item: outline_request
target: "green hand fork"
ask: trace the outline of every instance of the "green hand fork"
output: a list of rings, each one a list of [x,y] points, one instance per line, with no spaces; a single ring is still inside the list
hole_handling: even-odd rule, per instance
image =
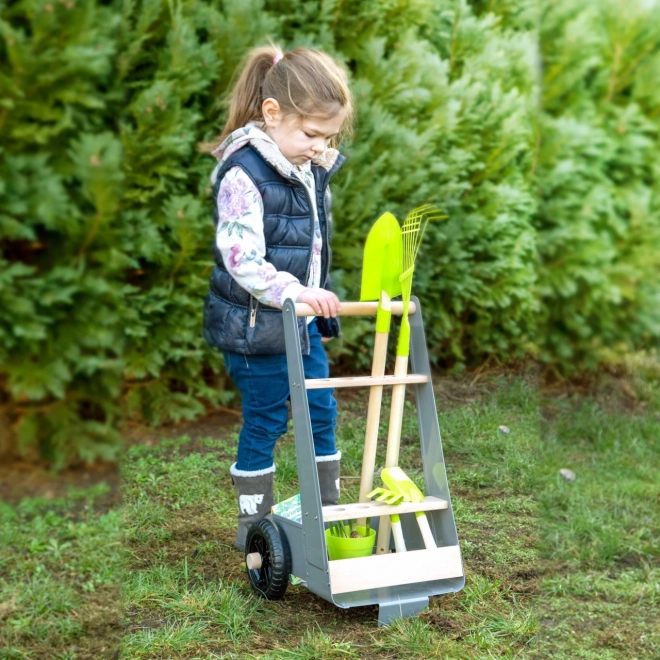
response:
[[[425,499],[422,492],[398,466],[393,468],[384,468],[381,472],[381,478],[383,482],[389,489],[377,488],[368,493],[368,497],[392,505],[396,505],[405,502],[420,502]],[[437,547],[426,515],[422,510],[415,513],[426,549],[432,549]],[[399,515],[390,515],[390,523],[397,553],[407,551],[401,528]]]
[[[421,502],[424,498],[424,494],[405,473],[400,467],[395,467],[391,468],[384,468],[381,473],[381,478],[392,494],[397,497],[399,502]],[[417,522],[426,548],[431,549],[436,548],[435,540],[431,531],[427,516],[422,510],[415,513]]]
[[[389,522],[397,553],[406,552],[407,550],[401,527],[400,518],[398,514],[393,514],[389,516]],[[403,501],[403,495],[383,488],[377,488],[367,494],[367,498],[373,498],[377,501],[383,502],[393,506],[399,504]],[[384,517],[380,517],[379,525],[383,524]]]

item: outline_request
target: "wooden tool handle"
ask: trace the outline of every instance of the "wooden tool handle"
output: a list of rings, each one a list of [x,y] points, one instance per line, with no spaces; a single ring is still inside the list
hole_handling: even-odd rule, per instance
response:
[[[383,387],[381,383],[372,385],[370,391],[361,477],[360,484],[359,501],[364,503],[368,500],[367,495],[373,488],[373,484]],[[374,341],[374,349],[372,365],[372,378],[380,378],[384,376],[385,372],[389,331],[391,323],[391,300],[386,290],[381,290],[376,322],[376,333]],[[362,526],[366,526],[366,519],[362,517],[359,522]]]
[[[389,516],[384,516],[379,518],[378,527],[378,531],[376,547],[376,554],[380,555],[390,553],[391,524]]]
[[[365,495],[372,490],[375,465],[383,385],[370,387],[364,449],[360,485],[359,502],[365,502],[369,500]],[[389,333],[377,332],[375,336],[372,369],[371,375],[375,377],[381,377],[385,371],[388,338]]]
[[[376,315],[378,307],[378,302],[341,302],[341,308],[337,316],[363,316]],[[296,316],[316,316],[316,313],[312,307],[305,303],[295,303]],[[391,302],[391,310],[392,314],[401,315],[403,312],[403,304],[401,301]],[[408,309],[409,315],[413,315],[416,311],[416,307],[414,302],[410,302]]]
[[[405,385],[394,385],[392,395],[385,465],[387,467],[394,467],[398,465],[400,443],[405,397]],[[377,554],[389,553],[390,527],[389,520],[380,518],[376,550]],[[408,364],[408,355],[396,357],[394,376],[402,376],[407,374]]]
[[[405,384],[393,385],[392,394],[390,416],[387,443],[387,450],[385,462],[385,467],[395,467],[398,465],[400,442],[404,408],[406,388]],[[408,356],[397,356],[394,371],[394,376],[404,376],[407,374],[408,362]]]

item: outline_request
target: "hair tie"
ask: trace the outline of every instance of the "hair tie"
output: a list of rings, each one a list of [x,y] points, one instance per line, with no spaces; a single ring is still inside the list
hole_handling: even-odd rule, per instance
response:
[[[278,53],[273,59],[273,66],[277,64],[283,57],[283,55],[282,53]]]

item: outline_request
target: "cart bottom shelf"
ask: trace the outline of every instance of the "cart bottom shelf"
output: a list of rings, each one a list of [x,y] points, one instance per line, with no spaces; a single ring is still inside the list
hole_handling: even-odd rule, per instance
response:
[[[460,549],[457,545],[433,549],[417,550],[401,553],[386,554],[339,560],[329,562],[329,571],[332,594],[354,592],[381,587],[385,587],[463,577],[463,570]]]

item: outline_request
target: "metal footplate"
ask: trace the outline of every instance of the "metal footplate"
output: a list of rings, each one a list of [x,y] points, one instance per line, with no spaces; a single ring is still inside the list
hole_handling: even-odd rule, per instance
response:
[[[378,623],[379,627],[385,626],[391,624],[396,618],[406,618],[417,614],[428,608],[429,602],[429,597],[405,599],[398,598],[394,600],[379,603],[379,614]]]

